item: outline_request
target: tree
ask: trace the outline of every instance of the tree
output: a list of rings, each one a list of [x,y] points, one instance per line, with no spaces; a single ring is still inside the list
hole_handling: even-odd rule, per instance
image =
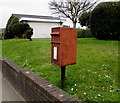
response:
[[[15,23],[19,22],[19,19],[17,17],[13,16],[11,16],[8,21],[5,29],[5,33],[4,38],[6,39],[10,39],[14,38],[14,35],[12,31],[12,28]]]
[[[14,24],[12,30],[15,36],[19,38],[25,38],[30,39],[30,42],[32,40],[31,37],[33,33],[33,29],[30,27],[28,23],[21,22],[17,22],[19,23]]]
[[[5,31],[7,30],[10,23],[14,17],[15,16],[11,16],[7,22],[6,28]]]
[[[24,36],[25,34],[25,38],[30,39],[28,40],[32,41],[31,37],[33,34],[33,29],[31,27],[25,32]]]
[[[76,28],[76,24],[78,21],[78,20],[82,13],[83,13],[89,10],[89,9],[93,9],[92,8],[97,2],[94,0],[53,0],[49,2],[49,7],[53,12],[54,14],[58,14],[58,12],[61,16],[69,18],[73,23],[73,27]]]
[[[15,24],[14,23],[12,30],[15,36],[19,38],[22,38],[23,34],[30,28],[28,24],[27,23],[19,22]]]
[[[90,18],[91,12],[84,12],[79,18],[79,22],[81,26],[87,26],[85,27],[90,28]]]
[[[98,39],[103,40],[120,40],[120,2],[104,2],[102,3],[101,3],[94,8],[91,14],[91,21],[90,19],[91,24],[90,26],[92,34]]]

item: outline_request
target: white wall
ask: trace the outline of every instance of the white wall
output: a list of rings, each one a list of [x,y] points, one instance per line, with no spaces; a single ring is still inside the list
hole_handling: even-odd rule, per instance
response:
[[[51,28],[54,27],[60,27],[60,23],[49,23],[35,22],[28,22],[31,28],[32,26],[33,30],[33,34],[32,38],[51,38],[50,33],[51,35]]]

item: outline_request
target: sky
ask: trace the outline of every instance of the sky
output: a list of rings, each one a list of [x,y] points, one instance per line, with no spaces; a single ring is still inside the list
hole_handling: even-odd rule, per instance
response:
[[[54,16],[50,10],[48,6],[48,2],[51,0],[0,0],[0,28],[5,28],[6,24],[8,20],[12,14],[24,14],[37,15],[50,16]],[[72,21],[71,23],[69,19],[67,19],[65,24],[68,25],[72,26]],[[104,1],[120,1],[120,0],[101,0]],[[78,26],[79,28],[79,25]]]

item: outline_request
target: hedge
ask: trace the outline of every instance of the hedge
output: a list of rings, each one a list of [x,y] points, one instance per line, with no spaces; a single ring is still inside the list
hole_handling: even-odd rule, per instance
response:
[[[120,2],[103,2],[105,3],[101,3],[96,6],[93,10],[91,14],[91,18],[90,19],[91,23],[90,25],[91,31],[94,36],[99,39],[106,40],[119,40],[120,38]]]
[[[93,36],[90,30],[91,29],[88,29],[84,30],[78,30],[77,33],[78,34],[77,37],[80,38],[92,38]]]

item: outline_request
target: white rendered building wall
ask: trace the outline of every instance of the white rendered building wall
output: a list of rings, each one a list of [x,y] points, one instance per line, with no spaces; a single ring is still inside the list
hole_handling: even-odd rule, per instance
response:
[[[51,23],[47,22],[28,22],[29,25],[31,25],[29,26],[33,28],[33,34],[32,38],[51,38],[50,34],[51,32],[51,28],[54,27],[60,27],[60,23],[55,23],[57,22],[53,23],[50,22]]]

